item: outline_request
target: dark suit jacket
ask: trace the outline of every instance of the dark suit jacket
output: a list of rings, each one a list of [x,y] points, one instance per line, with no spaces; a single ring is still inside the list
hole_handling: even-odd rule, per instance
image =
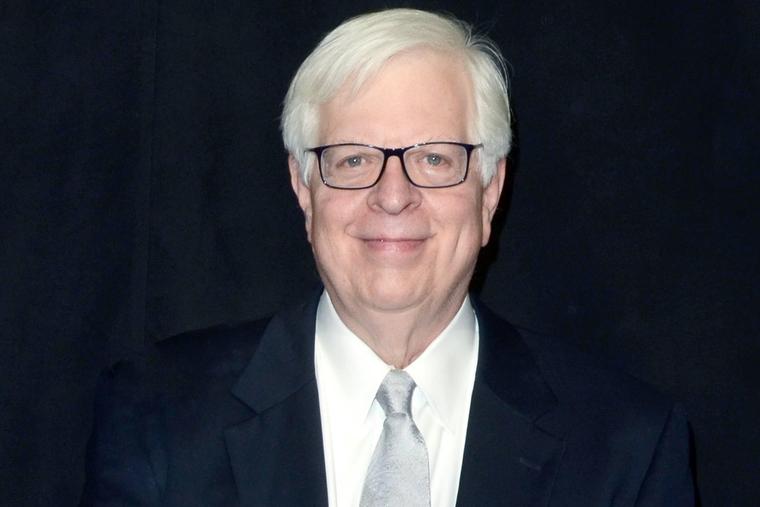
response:
[[[313,364],[314,326],[317,298],[276,315],[270,320],[191,333],[163,341],[149,358],[119,364],[106,373],[97,393],[95,425],[88,449],[87,480],[82,505],[208,506],[225,505],[266,506],[326,505],[327,497],[318,396]],[[594,361],[555,339],[517,330],[478,304],[480,349],[457,504],[467,506],[693,506],[693,485],[688,466],[688,436],[685,418],[675,406],[639,381],[597,366]]]

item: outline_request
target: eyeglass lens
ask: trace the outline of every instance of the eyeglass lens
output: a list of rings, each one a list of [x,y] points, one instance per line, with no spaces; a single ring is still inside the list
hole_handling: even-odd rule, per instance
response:
[[[457,144],[439,143],[432,143],[413,147],[404,152],[403,161],[408,177],[415,185],[425,187],[446,187],[461,182],[467,170],[468,155],[466,147]],[[328,185],[343,188],[359,188],[371,186],[377,181],[385,163],[385,155],[381,149],[360,145],[338,145],[326,148],[322,151],[320,163],[323,177]]]

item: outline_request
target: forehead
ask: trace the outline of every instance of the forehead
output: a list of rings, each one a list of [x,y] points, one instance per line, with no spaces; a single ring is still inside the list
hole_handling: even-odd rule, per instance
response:
[[[320,111],[320,140],[322,144],[351,141],[388,146],[399,146],[434,140],[469,141],[469,125],[474,106],[470,77],[462,57],[452,53],[424,48],[404,52],[396,55],[387,61],[378,72],[367,79],[358,91],[354,90],[352,78],[347,80],[333,99],[322,105]]]

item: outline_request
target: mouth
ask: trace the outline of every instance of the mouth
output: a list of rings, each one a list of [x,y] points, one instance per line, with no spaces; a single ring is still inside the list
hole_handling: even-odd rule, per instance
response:
[[[379,252],[396,253],[409,253],[417,251],[422,246],[426,239],[414,238],[391,238],[381,237],[379,238],[368,238],[363,240],[369,249]]]

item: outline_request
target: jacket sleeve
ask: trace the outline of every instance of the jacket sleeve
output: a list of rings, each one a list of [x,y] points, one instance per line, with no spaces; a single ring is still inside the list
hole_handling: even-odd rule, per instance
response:
[[[119,363],[102,374],[96,392],[93,430],[88,443],[86,461],[86,481],[80,506],[160,506],[160,493],[156,470],[161,461],[161,453],[154,436],[155,432],[147,403],[141,399],[137,371],[132,363]]]
[[[695,489],[692,472],[690,466],[690,435],[685,415],[679,405],[675,405],[672,410],[660,436],[659,440],[638,495],[635,505],[639,507],[691,507],[695,505]]]

